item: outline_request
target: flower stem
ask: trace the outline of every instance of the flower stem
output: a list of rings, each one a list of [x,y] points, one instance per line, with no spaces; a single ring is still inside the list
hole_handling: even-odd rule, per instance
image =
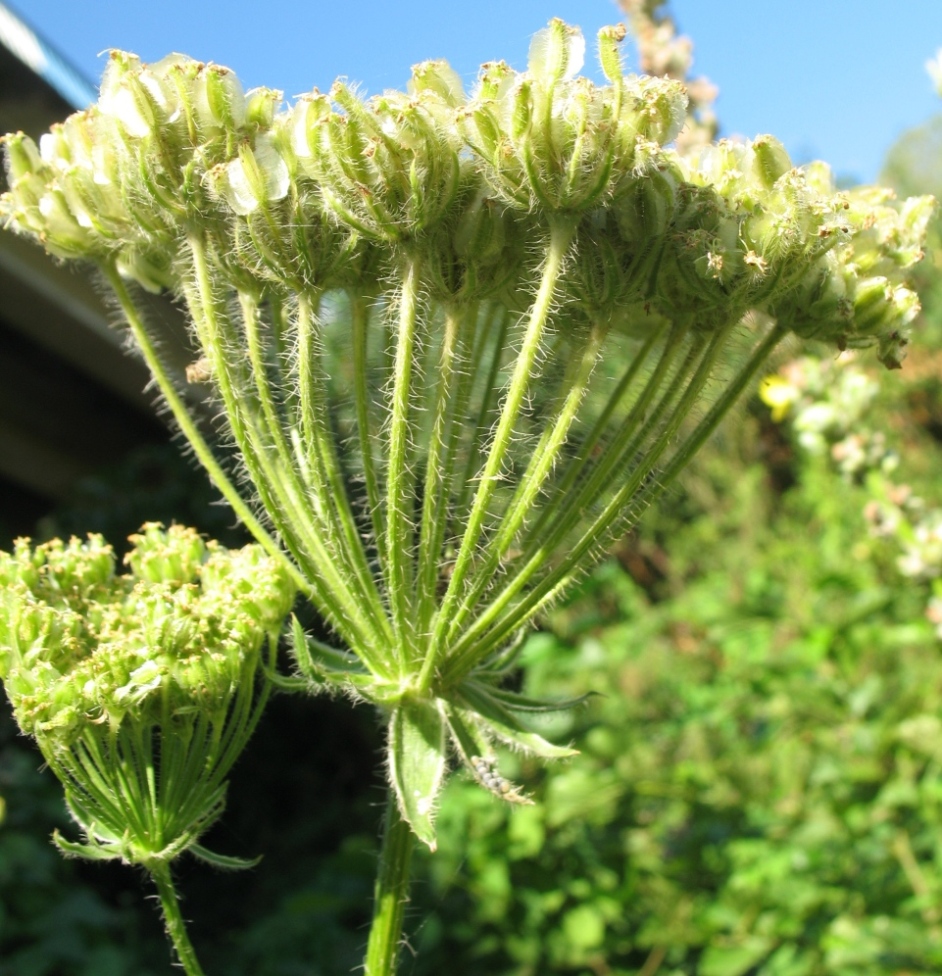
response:
[[[419,309],[419,263],[417,258],[408,258],[404,261],[402,285],[399,300],[398,331],[390,413],[386,500],[387,533],[385,559],[391,611],[401,665],[408,654],[407,644],[411,639],[410,617],[412,612],[413,570],[411,560],[413,537],[411,522],[409,461],[411,457],[413,419],[411,415],[414,356]]]
[[[405,907],[408,897],[411,857],[414,844],[414,833],[400,815],[394,791],[389,788],[379,869],[374,891],[374,910],[364,968],[365,976],[393,976],[402,932]]]
[[[561,222],[553,226],[542,272],[540,287],[531,310],[526,331],[474,499],[464,535],[461,541],[451,579],[436,620],[431,642],[417,685],[424,690],[430,687],[443,651],[451,620],[485,527],[489,503],[501,477],[504,463],[513,438],[514,427],[533,377],[544,332],[549,321],[556,291],[575,228],[573,223]]]
[[[424,485],[418,563],[418,619],[420,627],[426,628],[433,613],[441,547],[447,516],[446,510],[447,492],[450,487],[450,478],[447,468],[450,457],[447,449],[453,412],[455,369],[459,327],[462,321],[461,309],[449,306],[445,311],[445,328],[438,365],[439,379],[435,395]]]
[[[536,614],[569,580],[592,549],[600,545],[624,511],[637,513],[635,495],[648,479],[699,396],[710,376],[718,355],[725,345],[733,326],[729,323],[711,337],[701,358],[698,350],[703,344],[699,340],[660,402],[665,411],[682,392],[666,423],[645,447],[643,456],[624,483],[580,537],[569,546],[560,562],[517,603],[514,599],[544,567],[563,534],[559,527],[539,546],[489,607],[480,614],[474,624],[454,647],[446,668],[447,680],[455,680]],[[715,423],[731,407],[733,400],[723,397],[722,412],[715,414]]]
[[[198,961],[193,947],[188,936],[168,864],[163,860],[147,866],[156,886],[168,934],[173,944],[186,976],[206,976]]]
[[[370,416],[371,399],[370,378],[368,366],[368,330],[370,322],[370,311],[367,298],[351,291],[350,298],[354,372],[354,396],[357,424],[357,433],[367,499],[376,546],[381,549],[385,535],[384,516],[374,454],[374,441]]]
[[[503,515],[500,527],[494,539],[488,543],[484,557],[469,579],[470,584],[468,594],[454,614],[448,638],[456,635],[498,572],[502,561],[518,533],[523,527],[551,471],[556,465],[587,388],[590,376],[596,364],[606,331],[595,325],[587,339],[581,355],[566,377],[565,384],[568,388],[556,413],[555,421],[546,427],[540,440],[534,449],[529,462]]]
[[[136,341],[179,427],[217,488],[252,535],[265,549],[267,553],[285,566],[301,588],[306,588],[306,581],[253,514],[216,459],[192,418],[172,382],[158,355],[155,347],[120,275],[112,265],[104,265],[103,270],[115,294]]]

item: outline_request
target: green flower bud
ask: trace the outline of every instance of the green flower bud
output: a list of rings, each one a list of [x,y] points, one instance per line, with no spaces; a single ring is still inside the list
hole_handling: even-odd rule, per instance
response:
[[[600,64],[604,75],[613,85],[620,86],[623,81],[623,68],[620,47],[627,33],[627,28],[622,24],[603,27],[598,34],[598,52]]]
[[[47,191],[40,200],[38,209],[43,221],[44,244],[49,252],[61,258],[81,258],[104,253],[104,249],[101,241],[89,228],[90,221],[85,210],[80,210],[78,216],[72,212],[67,198],[61,189],[52,188]]]
[[[305,176],[316,176],[317,170],[311,163],[312,158],[325,151],[324,139],[325,125],[330,115],[330,101],[327,96],[316,91],[310,94],[301,96],[292,107],[287,117],[282,124],[289,134],[290,145]]]
[[[576,300],[577,306],[593,321],[603,321],[611,318],[618,306],[623,306],[639,299],[640,295],[635,293],[636,285],[632,275],[626,271],[633,256],[628,248],[618,246],[618,238],[607,232],[604,212],[599,212],[581,223],[576,239],[572,272],[567,281],[568,288]]]
[[[547,27],[537,32],[531,41],[528,57],[528,74],[541,85],[551,89],[556,83],[574,78],[580,71],[584,62],[585,50],[585,40],[579,28],[568,25],[558,18],[553,18]]]
[[[663,146],[675,139],[686,121],[687,111],[687,98],[683,85],[670,79],[647,77],[631,78],[631,84],[627,86],[619,123],[625,134],[633,133],[636,138]]]
[[[338,218],[356,231],[378,241],[411,242],[446,218],[457,198],[460,181],[457,134],[452,128],[442,128],[436,110],[431,112],[425,100],[391,92],[363,103],[344,85],[338,82],[330,93],[346,114],[332,115],[326,124],[327,151],[318,155],[319,181],[325,202]]]
[[[135,282],[148,292],[156,294],[171,290],[175,287],[176,281],[168,254],[160,251],[150,251],[132,247],[127,247],[116,258],[116,267],[121,277]]]
[[[243,216],[284,198],[289,191],[290,183],[288,167],[270,135],[256,136],[254,147],[244,143],[240,144],[237,157],[226,164],[220,164],[207,174],[208,181],[216,193],[222,197],[235,213]]]
[[[245,97],[244,116],[246,125],[252,126],[263,132],[268,131],[273,125],[276,112],[283,101],[283,91],[260,87],[249,91]]]
[[[207,555],[206,546],[196,530],[173,524],[167,531],[158,521],[143,524],[140,532],[128,538],[135,545],[125,558],[125,563],[139,579],[157,583],[191,583],[196,579]]]
[[[221,65],[210,64],[201,69],[195,79],[195,106],[196,114],[202,128],[210,132],[220,130],[227,133],[236,133],[242,130],[245,125],[248,115],[245,96],[241,83],[233,71]],[[253,103],[253,113],[257,111]]]
[[[627,180],[618,189],[613,206],[619,232],[624,240],[640,248],[644,248],[667,232],[674,218],[678,206],[681,175],[678,169],[665,159],[661,165],[639,178]]]
[[[780,178],[792,169],[791,161],[784,147],[778,140],[771,136],[766,135],[755,138],[751,144],[751,155],[752,171],[758,178],[760,183],[767,189],[771,189]]]
[[[101,83],[99,103],[102,112],[116,120],[126,135],[138,139],[162,136],[178,119],[176,94],[162,77],[157,64],[152,68],[142,64],[137,56],[113,49]]]
[[[9,182],[13,184],[25,177],[36,174],[41,175],[45,168],[40,152],[33,140],[22,132],[5,135],[0,142],[5,147],[7,171]]]
[[[456,109],[465,104],[466,98],[460,77],[445,60],[429,60],[413,66],[411,79],[408,85],[409,94],[421,96],[434,95],[446,106]]]

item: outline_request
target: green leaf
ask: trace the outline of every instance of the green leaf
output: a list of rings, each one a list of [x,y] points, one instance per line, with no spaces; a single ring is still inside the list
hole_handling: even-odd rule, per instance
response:
[[[435,704],[427,702],[409,702],[401,704],[393,710],[389,726],[388,747],[390,776],[395,790],[401,815],[409,823],[416,835],[434,851],[437,847],[433,822],[437,799],[444,782],[447,765],[446,740],[443,719]]]
[[[187,850],[200,860],[215,867],[225,870],[243,870],[255,867],[261,862],[262,856],[250,859],[246,859],[230,856],[221,855],[210,851],[201,845],[193,843]]]
[[[467,724],[463,719],[461,710],[447,703],[445,707],[447,723],[457,749],[464,763],[469,769],[473,769],[472,759],[477,756],[489,756],[491,752],[490,744],[486,736],[482,734],[476,723],[472,721]]]
[[[64,856],[94,861],[122,860],[122,855],[108,848],[97,844],[93,842],[85,843],[67,841],[61,835],[57,829],[52,834],[52,841]]]
[[[475,713],[459,709],[446,703],[445,707],[446,721],[461,758],[478,783],[491,793],[510,803],[528,805],[534,802],[519,790],[515,784],[504,779],[498,772],[485,721]]]
[[[300,623],[293,614],[291,624],[291,634],[289,639],[292,655],[302,676],[297,678],[269,673],[270,678],[276,686],[288,691],[306,690],[316,694],[328,685],[356,694],[363,691],[364,697],[371,698],[367,691],[375,682],[373,675],[366,669],[358,657],[350,653],[333,648],[305,634]]]
[[[699,973],[703,976],[740,976],[752,969],[766,956],[774,946],[772,940],[756,936],[747,937],[738,945],[723,946],[713,945],[708,946],[700,960]]]
[[[283,675],[274,669],[263,668],[265,676],[275,688],[289,692],[310,692],[318,690],[318,683],[311,678],[304,676]]]
[[[548,713],[554,713],[571,709],[583,704],[593,697],[601,695],[593,690],[575,698],[552,701],[537,699],[500,688],[487,687],[487,691],[490,696],[513,712]]]
[[[578,754],[578,750],[567,747],[554,745],[526,727],[514,713],[492,695],[490,689],[472,680],[468,680],[461,685],[458,694],[469,710],[477,714],[497,737],[508,744],[545,759],[569,758]]]

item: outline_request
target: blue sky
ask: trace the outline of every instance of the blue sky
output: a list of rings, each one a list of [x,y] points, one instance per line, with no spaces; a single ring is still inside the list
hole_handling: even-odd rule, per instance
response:
[[[530,37],[553,15],[582,26],[590,39],[601,26],[620,19],[614,0],[476,0],[469,4],[423,0],[330,0],[264,0],[206,3],[195,0],[95,0],[9,0],[9,6],[91,80],[97,80],[103,65],[98,52],[119,46],[153,61],[174,50],[234,67],[247,87],[266,84],[293,95],[314,87],[327,88],[335,76],[344,75],[370,92],[404,85],[411,64],[432,57],[446,57],[470,85],[482,60],[502,59],[523,68]],[[942,0],[790,0],[773,4],[731,0],[672,0],[670,10],[695,45],[695,67],[720,87],[718,110],[725,134],[770,132],[780,138],[797,161],[823,157],[840,173],[866,181],[876,180],[885,152],[902,132],[942,110],[923,65],[942,44]]]

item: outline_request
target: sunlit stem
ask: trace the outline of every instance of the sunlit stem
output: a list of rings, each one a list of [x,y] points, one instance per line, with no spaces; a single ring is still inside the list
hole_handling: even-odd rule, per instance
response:
[[[556,567],[516,603],[515,599],[546,566],[552,558],[565,530],[561,528],[551,533],[545,544],[537,548],[528,561],[502,589],[496,599],[475,621],[455,647],[445,670],[448,681],[456,680],[529,620],[543,604],[543,599],[580,570],[584,558],[607,539],[612,527],[629,507],[665,452],[699,397],[734,325],[730,324],[714,333],[693,375],[682,368],[664,398],[672,400],[674,392],[685,387],[669,419],[625,482],[574,544],[568,547]]]
[[[499,569],[500,563],[523,526],[547,480],[557,463],[588,386],[588,382],[598,360],[599,352],[605,337],[605,329],[601,326],[593,326],[573,371],[567,373],[566,394],[552,425],[546,428],[531,455],[530,461],[502,518],[495,538],[488,543],[485,560],[476,568],[469,594],[455,613],[448,636],[458,632]]]
[[[663,392],[676,356],[688,334],[688,327],[678,325],[673,327],[655,367],[627,415],[593,466],[592,450],[585,448],[569,466],[560,486],[554,487],[553,496],[527,531],[516,567],[500,583],[501,593],[515,595],[546,565],[550,556],[578,523],[583,520],[584,514],[605,492],[619,468],[642,449],[645,441],[658,427],[662,418],[680,391],[681,385],[693,371],[702,347],[702,341],[693,344],[671,383]],[[487,579],[482,579],[478,587],[466,598],[464,606],[474,609],[486,590]],[[624,377],[611,395],[603,414],[610,414],[614,409],[614,401],[625,396]],[[459,634],[458,627],[466,621],[466,614],[456,614],[449,636],[454,642]],[[636,467],[633,473],[639,484],[645,469]],[[598,427],[592,433],[597,443],[601,431]],[[589,475],[577,483],[577,477],[586,471]],[[631,368],[626,375],[633,378],[637,371]]]
[[[789,331],[783,326],[775,325],[755,348],[747,361],[732,380],[726,384],[722,394],[675,453],[646,499],[647,504],[659,497],[676,478],[707,441],[727,413],[754,378],[756,373]]]
[[[638,512],[658,498],[676,478],[691,459],[715,431],[719,424],[745,389],[754,378],[756,373],[788,331],[785,327],[776,326],[766,335],[734,378],[726,385],[724,392],[680,447],[660,478],[634,501],[630,511]],[[564,591],[578,571],[576,566],[568,572],[558,571],[543,581],[527,606],[518,606],[516,619],[510,618],[489,636],[497,646],[509,638],[521,624],[521,619],[530,619],[552,603],[560,593]],[[588,540],[588,546],[583,547],[582,554],[590,548],[594,540]],[[524,618],[520,613],[521,608],[527,610]],[[601,534],[603,538],[607,527]]]
[[[415,630],[412,616],[413,530],[411,522],[412,481],[408,469],[414,420],[410,415],[418,313],[419,259],[406,257],[403,261],[402,282],[399,296],[398,325],[390,417],[386,497],[386,515],[387,523],[385,560],[391,609],[401,667],[404,657],[414,650]]]
[[[690,374],[700,347],[695,342],[665,394],[661,392],[668,379],[676,357],[688,337],[690,327],[677,323],[670,330],[660,357],[637,399],[598,458],[593,461],[592,455],[597,441],[584,449],[567,470],[553,499],[529,529],[523,548],[528,554],[532,546],[541,547],[546,543],[548,525],[557,538],[565,532],[563,527],[569,520],[564,513],[581,513],[602,494],[626,459],[638,452],[651,431],[655,430],[658,422]],[[623,395],[620,383],[609,402]]]
[[[481,442],[492,425],[490,421],[498,391],[497,380],[501,367],[511,316],[507,310],[495,305],[490,311],[487,321],[480,331],[472,359],[472,366],[469,372],[469,394],[471,380],[482,362],[488,342],[496,330],[491,352],[491,358],[477,414],[470,431],[471,436],[455,506],[455,515],[466,520],[474,475],[480,465]]]
[[[232,508],[236,515],[267,553],[282,564],[302,590],[309,590],[309,584],[294,564],[256,518],[218,462],[178,393],[159,355],[120,275],[112,264],[102,268],[117,298],[126,320],[164,399],[170,408],[175,421],[214,484]]]
[[[363,613],[356,592],[351,587],[345,566],[337,561],[312,523],[306,502],[293,491],[292,480],[282,471],[276,454],[258,426],[254,397],[248,393],[242,357],[232,351],[233,340],[224,305],[214,286],[204,243],[199,235],[193,233],[188,240],[195,273],[193,282],[184,284],[189,310],[202,346],[210,358],[216,383],[222,396],[233,435],[242,452],[244,461],[269,515],[306,576],[305,590],[312,591],[318,604],[344,639],[358,650],[366,663],[382,674],[385,670],[373,652],[381,639]]]
[[[656,343],[662,335],[666,326],[653,332],[632,360],[609,396],[603,409],[592,428],[582,441],[578,454],[566,468],[550,502],[541,509],[529,532],[531,537],[538,537],[546,524],[552,522],[561,505],[572,502],[570,492],[593,462],[597,447],[606,431],[613,415],[628,393]],[[679,345],[686,333],[682,330],[673,331],[655,369],[624,422],[620,425],[615,443],[609,445],[604,453],[613,456],[622,456],[618,445],[632,436],[657,391]]]
[[[350,298],[354,382],[354,395],[358,440],[369,511],[376,545],[380,551],[384,545],[385,529],[379,483],[376,472],[374,434],[370,420],[371,390],[368,363],[368,335],[370,320],[370,311],[367,298],[351,291]]]
[[[384,607],[369,566],[361,534],[351,508],[330,423],[327,390],[327,379],[321,360],[319,347],[322,341],[317,337],[316,308],[317,295],[300,294],[298,298],[298,379],[304,446],[307,452],[306,463],[312,473],[312,486],[322,511],[334,547],[351,568],[355,580],[354,587],[363,612],[369,615],[373,627],[387,646],[392,637]]]
[[[419,547],[417,588],[419,603],[417,618],[420,632],[427,630],[434,608],[443,539],[448,519],[445,506],[451,481],[449,465],[454,459],[448,448],[451,431],[455,422],[456,394],[456,361],[459,331],[469,311],[465,306],[446,306],[444,314],[444,331],[438,364],[438,378],[432,410],[432,424],[429,442],[424,485]]]
[[[575,228],[574,222],[557,222],[553,224],[536,300],[531,310],[527,327],[470,513],[466,530],[462,539],[449,585],[435,620],[435,625],[429,649],[424,661],[418,684],[419,689],[429,689],[444,647],[444,640],[484,528],[489,504],[502,473],[503,466],[512,441],[516,421],[533,377],[543,335],[549,319],[563,265]]]

